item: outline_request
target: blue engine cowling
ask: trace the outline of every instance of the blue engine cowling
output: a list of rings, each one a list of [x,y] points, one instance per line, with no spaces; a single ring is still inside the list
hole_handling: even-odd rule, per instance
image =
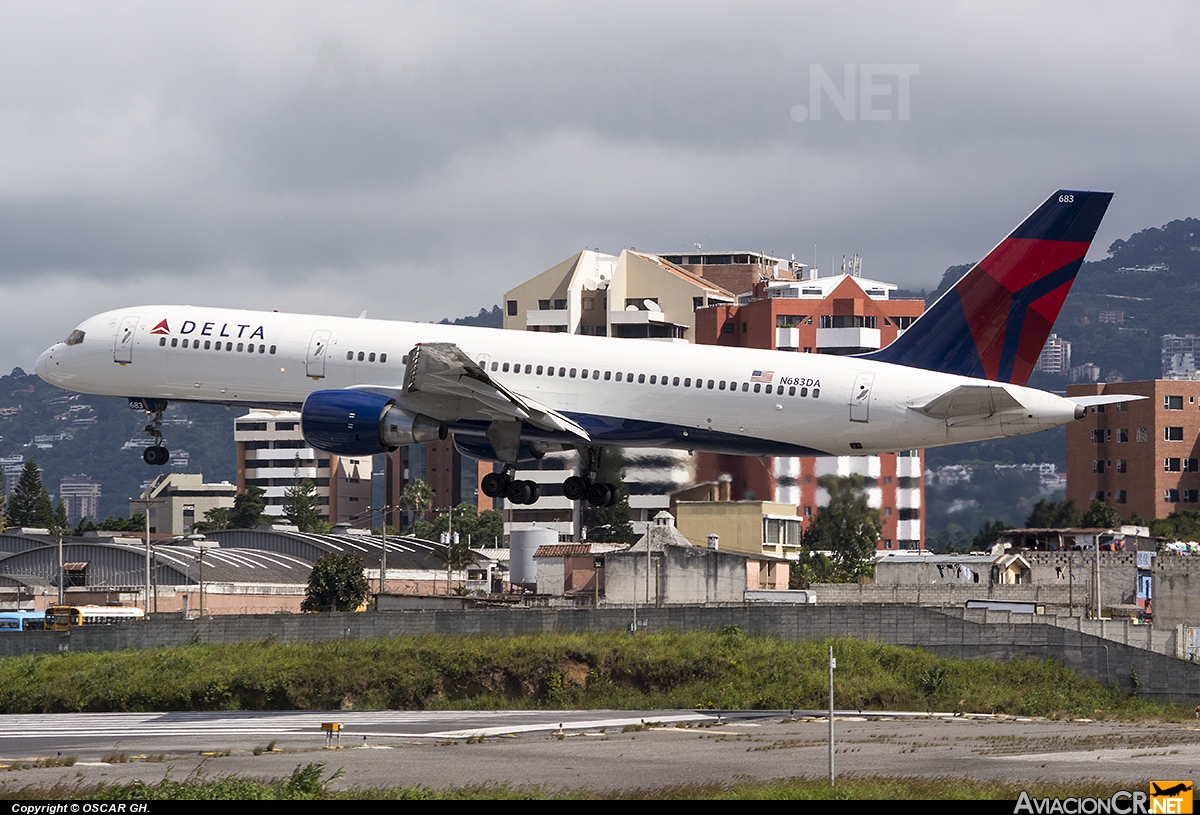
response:
[[[301,428],[305,440],[315,448],[340,455],[366,456],[389,451],[403,445],[446,439],[446,423],[418,414],[410,414],[396,407],[392,398],[368,392],[349,390],[321,390],[308,394],[301,411]]]
[[[454,438],[454,445],[461,454],[473,459],[507,464],[536,462],[544,456],[546,451],[545,447],[525,441],[520,442],[517,462],[503,462],[496,454],[490,443],[485,437],[455,433]]]

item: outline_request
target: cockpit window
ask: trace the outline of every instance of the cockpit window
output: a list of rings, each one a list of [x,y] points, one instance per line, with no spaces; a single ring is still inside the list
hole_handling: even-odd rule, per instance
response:
[[[77,345],[83,343],[85,332],[76,328],[66,339],[64,344],[71,346]]]

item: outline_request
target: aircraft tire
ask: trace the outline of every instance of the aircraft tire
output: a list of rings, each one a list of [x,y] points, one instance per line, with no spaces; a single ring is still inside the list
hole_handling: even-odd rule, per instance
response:
[[[609,485],[602,483],[597,483],[589,486],[587,493],[587,500],[589,504],[595,507],[601,507],[608,506],[612,496],[613,492]]]
[[[572,501],[576,501],[585,498],[590,485],[585,478],[578,476],[571,476],[564,480],[562,487],[564,497]]]
[[[616,484],[608,484],[609,492],[609,498],[604,507],[612,507],[617,503],[620,497],[620,493]]]
[[[485,475],[481,481],[481,489],[487,497],[494,498],[502,496],[506,494],[508,484],[507,480],[502,474],[493,472]]]
[[[164,446],[153,446],[146,449],[143,454],[144,461],[151,466],[163,466],[169,461],[169,451]]]
[[[530,503],[534,486],[533,482],[514,480],[508,484],[506,491],[505,496],[512,504],[522,505]]]

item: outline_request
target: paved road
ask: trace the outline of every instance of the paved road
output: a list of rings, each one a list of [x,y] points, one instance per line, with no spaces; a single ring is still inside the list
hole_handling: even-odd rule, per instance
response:
[[[825,777],[827,721],[791,718],[788,711],[715,714],[684,711],[354,712],[287,712],[40,715],[0,717],[0,763],[27,762],[61,753],[79,758],[72,768],[29,769],[0,774],[0,792],[33,784],[122,783],[138,778],[152,783],[169,776],[245,774],[266,779],[285,777],[298,765],[318,760],[345,772],[335,787],[369,787],[412,783],[437,788],[492,782],[629,790],[688,783],[729,782],[742,777],[770,779],[801,775]],[[988,717],[872,716],[847,716],[836,722],[838,775],[945,776],[1074,782],[1089,778],[1142,787],[1147,779],[1193,779],[1200,775],[1200,724],[1062,722]],[[321,722],[343,722],[342,749],[326,751]],[[638,732],[622,732],[643,720],[665,725]],[[274,740],[277,753],[252,754]],[[102,761],[122,753],[131,760],[121,764]]]

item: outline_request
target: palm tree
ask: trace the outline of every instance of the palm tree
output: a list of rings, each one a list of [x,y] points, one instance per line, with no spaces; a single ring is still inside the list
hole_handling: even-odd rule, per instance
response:
[[[413,516],[414,521],[423,517],[431,509],[433,502],[433,496],[432,491],[428,484],[421,479],[417,478],[410,481],[403,491],[400,498],[400,504],[409,509]]]

